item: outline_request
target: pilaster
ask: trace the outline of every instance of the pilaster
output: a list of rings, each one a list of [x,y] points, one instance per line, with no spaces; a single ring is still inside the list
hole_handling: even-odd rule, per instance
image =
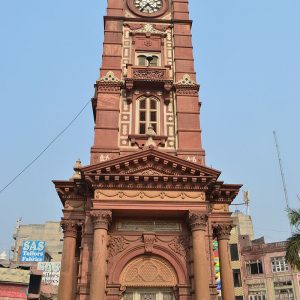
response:
[[[91,213],[92,221],[93,219],[94,231],[93,247],[92,258],[92,270],[91,274],[90,295],[90,300],[106,300],[106,283],[107,261],[107,248],[108,240],[107,233],[108,227],[112,219],[112,212],[108,210],[93,210]]]
[[[76,277],[75,273],[76,271],[75,267],[76,267],[75,259],[77,239],[78,230],[80,225],[77,220],[63,220],[61,223],[64,235],[64,241],[62,263],[60,277],[59,289],[58,294],[58,300],[74,300],[76,296],[74,292],[74,287],[75,283],[74,281]]]
[[[234,291],[233,272],[232,272],[230,255],[229,250],[229,246],[230,234],[233,227],[232,224],[228,224],[218,224],[214,225],[214,232],[219,244],[220,268],[221,275],[222,295],[222,300],[231,300],[235,298]]]
[[[195,300],[210,300],[209,274],[208,269],[208,260],[206,248],[206,232],[208,216],[207,215],[197,211],[190,211],[189,214],[188,219],[192,233],[193,247],[193,258],[194,280]]]

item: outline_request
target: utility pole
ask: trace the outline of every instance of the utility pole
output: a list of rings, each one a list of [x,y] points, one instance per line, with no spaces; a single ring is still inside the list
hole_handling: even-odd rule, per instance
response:
[[[286,204],[287,209],[289,209],[290,208],[288,194],[287,189],[284,172],[283,167],[283,165],[280,151],[279,144],[277,136],[276,131],[273,131],[277,152],[279,164],[281,175],[283,187]]]
[[[277,136],[276,131],[273,131],[274,138],[277,152],[278,159],[280,170],[282,182],[285,199],[287,211],[290,207],[288,194],[286,182],[285,177],[282,160],[280,151],[279,144]],[[290,224],[291,234],[292,232],[292,227]]]

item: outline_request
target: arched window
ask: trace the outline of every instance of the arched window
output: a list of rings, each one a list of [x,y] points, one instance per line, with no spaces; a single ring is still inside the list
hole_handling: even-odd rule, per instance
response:
[[[138,122],[139,125],[138,130],[139,134],[146,134],[150,126],[151,127],[152,127],[156,134],[159,134],[159,100],[153,97],[145,97],[138,100],[139,119]]]
[[[139,55],[138,58],[138,65],[141,66],[148,66],[148,64],[147,57],[144,55]]]
[[[158,56],[153,55],[152,58],[152,60],[150,62],[150,66],[158,66],[158,62],[159,60]]]
[[[158,55],[146,54],[141,54],[137,56],[137,64],[140,66],[159,66],[160,62],[159,56]]]

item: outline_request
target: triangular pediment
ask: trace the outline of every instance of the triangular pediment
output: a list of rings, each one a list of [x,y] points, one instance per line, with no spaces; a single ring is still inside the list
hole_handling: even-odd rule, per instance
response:
[[[85,187],[89,187],[91,191],[116,190],[122,195],[124,190],[138,190],[143,194],[145,190],[158,191],[172,191],[177,195],[184,195],[177,192],[200,192],[208,192],[210,201],[224,203],[231,203],[238,193],[242,185],[229,185],[219,181],[220,171],[200,165],[195,164],[172,155],[153,149],[146,150],[101,163],[84,167],[79,169],[79,177],[68,181],[54,181],[55,185],[63,202],[68,198],[70,194],[79,189]]]
[[[95,174],[100,175],[121,175],[152,176],[183,176],[206,177],[217,179],[220,175],[220,171],[196,164],[187,161],[172,155],[153,149],[149,149],[143,151],[125,156],[112,160],[89,166],[82,168],[82,174],[89,175]]]

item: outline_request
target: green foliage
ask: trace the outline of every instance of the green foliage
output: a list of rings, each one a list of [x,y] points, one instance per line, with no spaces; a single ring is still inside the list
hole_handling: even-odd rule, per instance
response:
[[[296,210],[292,209],[288,209],[288,214],[290,221],[291,225],[296,226],[300,225],[300,209]]]
[[[295,227],[295,233],[287,240],[288,244],[287,243],[286,259],[293,269],[294,268],[298,269],[300,272],[300,259],[299,255],[300,247],[300,229],[299,231],[300,223],[300,209],[296,210],[292,209],[288,209],[288,214],[290,221],[291,225]]]

